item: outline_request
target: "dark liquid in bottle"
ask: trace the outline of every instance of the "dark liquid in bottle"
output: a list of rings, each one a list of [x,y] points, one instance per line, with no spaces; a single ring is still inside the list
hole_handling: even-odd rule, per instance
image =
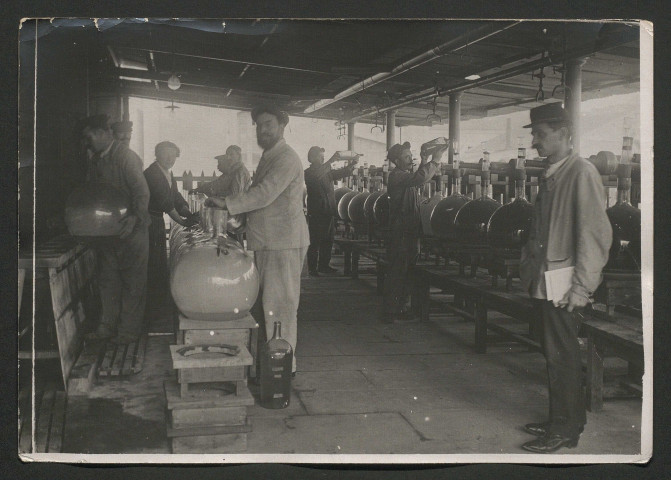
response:
[[[266,351],[261,357],[260,403],[264,408],[273,409],[278,409],[285,408],[289,405],[291,385],[293,352],[286,353],[280,352]]]

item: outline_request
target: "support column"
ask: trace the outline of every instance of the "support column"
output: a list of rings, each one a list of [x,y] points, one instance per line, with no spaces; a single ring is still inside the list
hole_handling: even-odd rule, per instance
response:
[[[130,96],[126,95],[122,97],[122,120],[124,121],[128,121],[130,120],[129,113],[129,97]]]
[[[395,140],[396,115],[396,111],[391,110],[386,113],[387,117],[386,127],[387,129],[387,139],[386,137],[387,145],[387,150],[396,143]]]
[[[582,83],[582,66],[586,63],[586,58],[578,58],[567,63],[565,75],[566,77],[566,89],[564,105],[570,116],[573,124],[573,133],[572,138],[573,152],[578,154],[580,153],[581,113]]]
[[[348,146],[348,150],[355,150],[354,145],[355,145],[354,138],[355,133],[354,130],[355,124],[356,123],[352,122],[347,124],[347,132]]]
[[[460,122],[461,100],[462,93],[460,92],[449,95],[449,131],[450,143],[448,153],[448,163],[453,164],[454,154],[455,151],[460,151],[459,143],[460,141]]]

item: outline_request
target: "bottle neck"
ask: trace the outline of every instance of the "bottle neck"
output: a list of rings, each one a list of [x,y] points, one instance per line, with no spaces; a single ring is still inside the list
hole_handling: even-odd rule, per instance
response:
[[[273,339],[277,339],[281,338],[281,322],[277,321],[275,323],[274,321],[274,326]]]

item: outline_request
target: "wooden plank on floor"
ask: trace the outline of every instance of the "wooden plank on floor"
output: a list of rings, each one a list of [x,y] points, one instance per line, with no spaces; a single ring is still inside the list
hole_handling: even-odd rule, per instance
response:
[[[139,373],[143,368],[146,350],[147,340],[147,335],[142,335],[137,343],[132,360],[131,369],[131,373],[134,374]]]
[[[31,411],[30,407],[21,415],[20,422],[19,449],[19,453],[32,453],[32,432]]]
[[[47,451],[47,447],[49,440],[49,435],[53,405],[55,397],[55,390],[48,390],[43,393],[39,409],[37,413],[36,438],[36,453],[44,453]]]
[[[66,397],[65,392],[61,391],[56,392],[53,408],[52,418],[47,451],[49,453],[60,453],[61,449],[64,431],[66,406]]]
[[[85,345],[68,378],[67,391],[68,396],[88,394],[90,389],[95,383],[99,367],[106,352],[104,343],[96,342],[85,344]]]
[[[110,342],[107,342],[105,346],[105,353],[99,369],[98,376],[109,376],[115,357],[117,350],[117,345]]]
[[[116,354],[112,365],[110,371],[110,376],[120,376],[125,362],[127,353],[130,348],[135,342],[132,344],[122,344],[117,346]]]

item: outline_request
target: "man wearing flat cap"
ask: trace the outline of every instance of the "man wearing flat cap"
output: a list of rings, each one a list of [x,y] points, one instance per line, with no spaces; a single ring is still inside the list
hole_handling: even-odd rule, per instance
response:
[[[407,141],[403,144],[395,144],[388,150],[387,157],[396,167],[388,175],[388,194],[390,199],[389,216],[390,240],[387,246],[387,261],[389,266],[384,279],[384,313],[385,321],[397,323],[416,320],[407,309],[409,291],[408,280],[409,269],[415,265],[419,252],[419,241],[421,230],[418,187],[430,181],[432,177],[440,173],[440,160],[446,147],[436,151],[428,162],[428,155],[422,154],[422,161],[416,172],[412,172],[412,156],[410,145]]]
[[[197,222],[189,209],[187,203],[178,190],[177,184],[172,175],[171,170],[180,154],[178,146],[168,141],[162,141],[155,146],[155,154],[156,160],[143,172],[150,191],[150,198],[148,208],[151,220],[149,231],[148,285],[146,312],[145,318],[149,321],[158,317],[168,303],[168,276],[164,213],[177,223],[184,226],[191,226]]]
[[[217,206],[227,208],[232,215],[247,213],[247,247],[255,252],[255,261],[260,277],[260,295],[254,310],[266,328],[260,329],[259,342],[272,337],[274,322],[279,320],[282,325],[282,335],[296,350],[297,330],[297,314],[300,292],[300,276],[309,242],[308,229],[303,209],[304,176],[301,160],[295,151],[287,145],[283,137],[284,129],[290,119],[286,113],[271,105],[255,107],[251,112],[252,120],[256,125],[257,143],[264,150],[249,190],[223,198],[212,197],[207,201]],[[296,369],[296,358],[294,354],[293,373]]]
[[[534,108],[530,111],[531,123],[524,128],[531,128],[532,145],[541,157],[545,157],[548,167],[542,179],[534,206],[529,238],[522,250],[520,273],[523,288],[528,292],[542,312],[541,329],[541,341],[547,365],[549,398],[549,417],[543,422],[526,424],[524,430],[538,438],[521,446],[526,450],[536,453],[552,453],[563,447],[575,447],[586,422],[585,401],[582,391],[582,370],[578,334],[582,317],[581,310],[591,302],[591,297],[602,280],[602,270],[607,261],[612,237],[611,226],[605,211],[606,201],[601,177],[593,165],[572,151],[572,126],[570,118],[559,101]],[[561,269],[571,275],[570,288],[560,301],[548,301],[545,272]]]
[[[351,176],[359,157],[349,162],[345,167],[335,170],[331,169],[331,164],[340,159],[338,152],[325,162],[324,157],[324,149],[313,145],[308,152],[308,159],[310,166],[304,172],[305,182],[307,189],[307,210],[310,244],[307,253],[308,271],[310,276],[319,276],[319,273],[332,273],[337,270],[330,266],[330,262],[335,230],[334,225],[334,218],[337,214],[334,191],[334,181]]]
[[[217,169],[223,174],[213,181],[203,184],[195,190],[208,196],[230,196],[247,190],[251,183],[251,178],[249,172],[242,161],[241,148],[236,145],[230,145],[227,149],[225,154],[216,156],[217,164]]]
[[[97,254],[99,265],[98,282],[102,306],[100,323],[96,331],[90,334],[90,338],[99,339],[113,338],[116,343],[127,344],[136,341],[141,332],[145,306],[148,251],[148,227],[150,222],[148,213],[149,191],[142,169],[142,160],[123,143],[114,139],[107,115],[94,115],[83,120],[81,133],[84,144],[92,154],[89,160],[86,181],[106,183],[116,187],[127,197],[131,212],[122,221],[122,227],[119,238],[97,245]]]
[[[132,134],[132,130],[133,122],[126,120],[113,123],[111,126],[115,140],[119,141],[127,146],[129,146]]]

